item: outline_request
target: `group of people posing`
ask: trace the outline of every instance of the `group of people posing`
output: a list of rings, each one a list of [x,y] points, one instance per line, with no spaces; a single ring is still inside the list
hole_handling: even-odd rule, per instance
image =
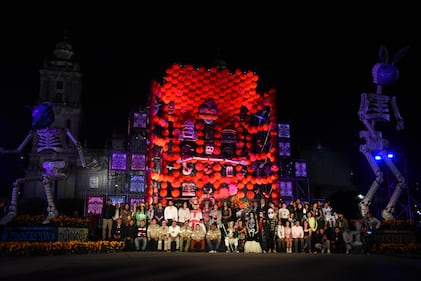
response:
[[[220,252],[273,253],[281,252],[286,253],[349,253],[355,246],[369,247],[369,242],[367,228],[376,229],[380,228],[380,221],[373,217],[371,221],[356,220],[351,226],[343,214],[334,212],[329,202],[302,203],[299,198],[288,203],[282,202],[277,206],[272,201],[267,202],[264,198],[251,202],[242,202],[241,208],[238,203],[225,200],[216,203],[212,197],[202,200],[194,197],[190,200],[181,202],[177,207],[171,199],[165,206],[161,202],[154,204],[143,203],[130,205],[126,203],[121,206],[115,204],[109,199],[102,209],[102,240],[125,241],[125,250],[134,251],[179,251],[188,252],[199,251],[213,253]]]

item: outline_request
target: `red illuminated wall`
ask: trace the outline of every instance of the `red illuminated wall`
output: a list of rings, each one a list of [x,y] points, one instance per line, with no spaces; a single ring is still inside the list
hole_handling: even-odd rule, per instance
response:
[[[148,139],[149,143],[147,158],[148,171],[147,176],[147,201],[155,201],[190,196],[194,194],[199,197],[207,194],[219,199],[236,199],[240,202],[246,199],[254,199],[260,196],[276,201],[279,196],[277,154],[278,156],[276,109],[276,91],[272,89],[262,94],[255,92],[259,77],[251,71],[246,71],[210,68],[174,64],[167,69],[162,84],[156,82],[152,83],[149,107]],[[185,192],[190,191],[189,195],[183,194],[183,187]]]

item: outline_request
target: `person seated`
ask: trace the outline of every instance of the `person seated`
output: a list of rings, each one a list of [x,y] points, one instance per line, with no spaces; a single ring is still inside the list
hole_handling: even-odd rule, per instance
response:
[[[317,229],[314,235],[314,243],[315,253],[317,253],[317,252],[330,254],[330,241],[329,237],[326,233],[324,228]]]
[[[172,220],[172,222],[171,226],[168,227],[169,236],[168,241],[168,246],[171,252],[172,251],[179,251],[179,242],[180,226],[178,225],[176,220]]]
[[[196,250],[196,246],[199,245],[200,247],[200,251],[205,251],[205,239],[206,233],[203,229],[199,223],[196,223],[192,232],[191,237],[190,251],[194,251]]]
[[[145,220],[141,220],[139,225],[137,228],[137,235],[134,241],[136,251],[145,251],[147,248],[148,241],[147,238],[147,229]]]
[[[219,249],[221,242],[222,234],[220,230],[217,225],[217,222],[212,222],[214,223],[211,223],[209,231],[206,234],[206,242],[208,246],[209,252],[210,253],[216,253]]]
[[[115,222],[113,223],[112,227],[111,236],[112,234],[111,239],[113,241],[123,241],[123,225],[122,218],[117,218]]]
[[[147,232],[148,248],[149,251],[157,251],[159,236],[160,225],[158,223],[156,218],[152,218],[147,228]]]
[[[133,251],[136,249],[134,241],[137,236],[137,228],[135,220],[132,217],[129,221],[129,223],[127,226],[123,226],[124,228],[124,235],[123,233],[125,244],[125,249],[129,251]]]
[[[349,227],[346,227],[344,232],[342,234],[345,245],[345,248],[346,254],[349,254],[350,252],[354,247],[354,243],[353,234],[350,229]]]
[[[180,251],[188,252],[190,247],[192,230],[189,220],[185,220],[183,224],[180,228],[179,239],[179,247]]]
[[[346,250],[344,249],[346,248],[343,236],[341,230],[339,226],[336,226],[333,231],[330,238],[331,244],[331,252],[334,253],[345,253]]]
[[[169,228],[167,225],[167,221],[163,219],[162,224],[159,228],[158,235],[158,243],[157,250],[160,251],[169,251],[168,239],[169,237]]]
[[[227,249],[226,252],[234,252],[238,253],[239,252],[238,247],[238,235],[234,227],[234,221],[229,221],[228,223],[228,227],[226,233],[226,235],[224,239],[225,245]]]

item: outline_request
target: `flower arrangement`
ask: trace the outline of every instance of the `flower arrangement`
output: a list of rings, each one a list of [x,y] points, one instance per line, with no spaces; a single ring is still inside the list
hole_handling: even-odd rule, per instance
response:
[[[393,242],[387,243],[383,242],[378,245],[378,250],[379,254],[404,254],[411,255],[411,254],[420,256],[421,252],[421,243],[405,243]]]
[[[386,220],[388,221],[383,221],[381,225],[381,229],[386,230],[415,230],[416,226],[415,222],[411,220]]]
[[[77,227],[88,227],[88,226],[90,222],[89,218],[77,218],[65,216],[60,216],[50,220],[50,224],[57,226]]]
[[[45,218],[43,215],[30,215],[26,214],[24,215],[20,215],[14,218],[14,220],[9,223],[10,225],[15,226],[36,226],[41,225]]]
[[[55,226],[78,227],[88,227],[90,222],[89,218],[76,218],[68,216],[62,215],[57,217],[50,220],[49,225]],[[41,225],[45,218],[43,215],[18,215],[9,225],[16,226],[37,226]]]
[[[54,226],[80,227],[89,227],[89,218],[76,218],[62,215],[64,216],[59,216],[51,219],[49,225]],[[37,226],[41,225],[45,218],[43,215],[19,215],[9,224],[12,226]]]
[[[91,253],[107,253],[120,252],[124,250],[124,241],[99,241],[95,242],[91,241],[85,242],[78,241],[58,242],[59,241],[44,242],[12,241],[14,242],[0,242],[0,256],[29,256],[52,255],[86,254]]]

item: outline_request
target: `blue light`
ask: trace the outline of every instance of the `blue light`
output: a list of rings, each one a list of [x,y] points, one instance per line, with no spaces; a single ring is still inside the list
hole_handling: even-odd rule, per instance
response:
[[[392,153],[388,153],[387,156],[387,158],[391,159],[394,158],[394,154]],[[376,161],[377,160],[378,161],[382,159],[383,158],[379,155],[375,155],[374,157]]]

